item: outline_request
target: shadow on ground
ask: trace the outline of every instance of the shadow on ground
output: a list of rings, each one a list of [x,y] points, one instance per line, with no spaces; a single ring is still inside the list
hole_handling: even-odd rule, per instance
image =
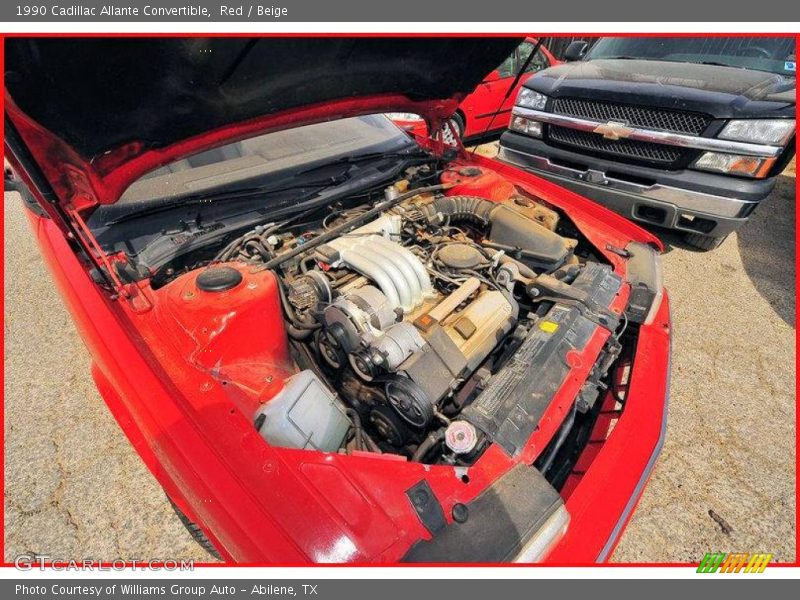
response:
[[[751,217],[734,236],[745,271],[758,292],[772,307],[784,322],[794,327],[796,310],[795,287],[795,179],[793,170],[787,170],[785,174],[779,176],[774,190],[758,207]],[[664,255],[676,249],[692,251],[701,256],[705,253],[684,242],[682,233],[655,227],[644,226],[664,243]]]
[[[664,246],[663,254],[667,254],[676,249],[686,250],[696,252],[701,255],[704,252],[692,246],[684,241],[683,233],[671,230],[660,228],[653,226],[648,226],[642,223],[636,223],[643,227],[661,240]]]
[[[746,272],[758,292],[787,324],[794,326],[796,310],[795,285],[795,178],[782,175],[778,179],[775,190],[758,208],[749,221],[737,234],[740,255]]]

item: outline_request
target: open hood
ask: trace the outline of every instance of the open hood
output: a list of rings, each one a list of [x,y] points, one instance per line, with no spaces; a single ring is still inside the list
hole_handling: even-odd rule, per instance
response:
[[[15,156],[25,150],[55,192],[57,202],[76,211],[116,201],[128,186],[146,172],[190,154],[251,135],[335,118],[387,111],[414,112],[435,123],[451,114],[459,102],[522,41],[517,38],[350,38],[314,37],[256,38],[227,37],[223,38],[10,38],[5,43],[6,117]]]

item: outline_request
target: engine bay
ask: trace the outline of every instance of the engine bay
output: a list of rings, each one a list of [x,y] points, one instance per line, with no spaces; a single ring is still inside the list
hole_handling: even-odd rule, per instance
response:
[[[527,194],[490,169],[451,164],[441,169],[430,163],[409,167],[392,183],[368,195],[298,212],[287,218],[254,227],[219,244],[213,255],[168,264],[151,278],[169,296],[178,320],[185,320],[185,310],[200,310],[197,295],[215,302],[220,314],[231,316],[244,305],[282,316],[282,327],[263,332],[260,343],[287,357],[268,394],[261,394],[252,420],[260,435],[273,446],[332,452],[386,454],[414,462],[469,466],[494,442],[513,456],[521,452],[571,368],[575,353],[582,351],[597,330],[602,332],[602,347],[547,453],[552,461],[579,415],[591,421],[624,345],[620,340],[628,325],[624,310],[609,308],[624,283],[561,211]],[[232,320],[215,314],[212,320],[219,325],[200,341],[191,361],[203,368],[245,389],[249,370],[241,378],[213,349]],[[247,348],[237,349],[248,361]]]

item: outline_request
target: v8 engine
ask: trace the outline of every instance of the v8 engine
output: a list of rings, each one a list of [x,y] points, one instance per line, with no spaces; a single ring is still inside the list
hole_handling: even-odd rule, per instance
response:
[[[393,215],[383,217],[320,249],[318,257],[323,265],[350,268],[363,275],[369,283],[348,289],[324,309],[322,317],[324,327],[319,342],[321,354],[331,367],[339,370],[347,360],[356,375],[366,382],[383,381],[387,400],[403,420],[414,427],[423,428],[431,424],[438,401],[455,388],[461,377],[474,371],[515,324],[518,308],[511,297],[496,289],[482,289],[480,278],[474,274],[458,280],[447,296],[436,290],[422,260],[411,251],[390,239],[392,234],[399,236],[400,217]],[[463,243],[445,246],[466,270],[479,267],[484,255],[473,246]]]
[[[261,262],[278,276],[288,332],[299,371],[255,416],[257,428],[270,443],[328,451],[353,450],[399,454],[416,461],[470,464],[492,440],[515,452],[531,419],[519,424],[520,404],[510,396],[519,385],[529,399],[538,397],[529,374],[513,361],[525,352],[531,367],[546,364],[549,352],[536,324],[549,319],[553,327],[563,326],[561,352],[599,326],[614,332],[620,316],[605,310],[621,283],[608,266],[591,261],[557,211],[511,187],[500,197],[488,197],[475,182],[504,183],[496,174],[471,167],[444,172],[438,184],[423,186],[414,180],[431,177],[412,172],[385,190],[381,199],[371,203],[334,206],[316,225],[299,234],[261,228],[225,248],[217,259]],[[610,342],[595,378],[599,384],[620,350]],[[589,389],[583,407],[592,406],[593,396]],[[549,369],[557,378],[560,365]]]

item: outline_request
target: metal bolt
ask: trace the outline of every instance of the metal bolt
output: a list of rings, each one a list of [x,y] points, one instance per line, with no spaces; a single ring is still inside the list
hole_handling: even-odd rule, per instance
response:
[[[455,503],[452,509],[452,516],[454,521],[458,523],[465,523],[468,519],[469,512],[467,506],[461,503]]]

